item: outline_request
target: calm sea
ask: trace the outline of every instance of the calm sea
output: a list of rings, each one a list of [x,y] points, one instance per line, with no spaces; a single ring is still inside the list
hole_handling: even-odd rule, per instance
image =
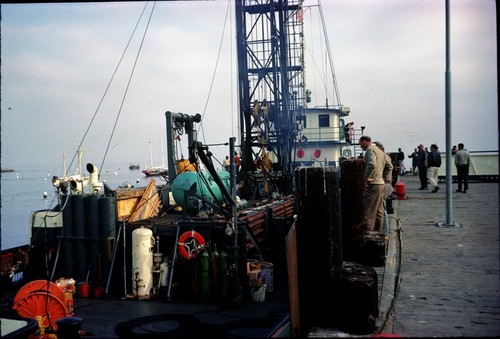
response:
[[[49,167],[43,168],[19,168],[12,172],[5,172],[1,173],[1,250],[29,243],[30,232],[29,229],[29,220],[30,212],[42,209],[48,209],[54,207],[56,203],[54,187],[52,185],[52,179],[53,175],[62,176],[62,170],[56,170]],[[150,180],[139,170],[128,170],[128,164],[124,164],[120,166],[109,166],[107,170],[101,171],[100,177],[100,181],[104,180],[113,190],[127,182],[138,187],[146,186]],[[46,191],[47,197],[43,198]],[[157,183],[161,179],[156,179]]]

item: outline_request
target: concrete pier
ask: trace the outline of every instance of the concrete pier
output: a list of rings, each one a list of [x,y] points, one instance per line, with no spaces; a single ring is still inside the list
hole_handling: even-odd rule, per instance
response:
[[[391,239],[393,248],[386,266],[386,270],[395,264],[394,277],[394,284],[387,283],[381,295],[389,300],[383,306],[388,317],[381,324],[383,333],[391,333],[406,337],[500,337],[499,220],[499,183],[470,182],[467,193],[456,192],[457,184],[452,184],[451,191],[452,198],[451,221],[460,227],[438,227],[438,223],[444,223],[446,219],[446,183],[440,183],[440,190],[436,193],[417,190],[420,186],[418,177],[407,174],[399,178],[405,185],[407,200],[396,200],[394,213],[391,217]]]

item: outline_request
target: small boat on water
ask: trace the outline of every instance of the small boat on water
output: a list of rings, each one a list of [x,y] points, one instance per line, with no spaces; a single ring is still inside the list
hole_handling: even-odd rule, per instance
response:
[[[146,166],[146,167],[142,172],[145,176],[150,177],[158,176],[167,177],[168,175],[168,169],[165,165],[164,161],[163,161],[161,166],[154,166],[153,163],[153,159],[151,142],[149,142],[150,160],[150,166]],[[164,154],[163,149],[163,138],[161,137],[162,160],[164,158],[163,155]]]
[[[140,168],[140,166],[138,162],[137,163],[133,164],[135,163],[130,163],[129,166],[129,170],[139,170]]]
[[[141,171],[148,177],[155,176],[168,176],[168,169],[162,166],[157,166],[159,167],[148,167]]]

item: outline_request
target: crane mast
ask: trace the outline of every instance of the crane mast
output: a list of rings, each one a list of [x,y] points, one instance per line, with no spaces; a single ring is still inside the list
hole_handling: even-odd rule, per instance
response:
[[[302,13],[302,0],[236,0],[236,16],[238,71],[239,115],[242,164],[240,180],[245,182],[243,192],[250,196],[255,190],[254,184],[260,179],[256,172],[256,166],[261,168],[264,173],[266,184],[268,179],[272,189],[284,194],[292,193],[292,161],[293,145],[297,134],[296,119],[306,107],[307,98],[304,76],[304,51]]]

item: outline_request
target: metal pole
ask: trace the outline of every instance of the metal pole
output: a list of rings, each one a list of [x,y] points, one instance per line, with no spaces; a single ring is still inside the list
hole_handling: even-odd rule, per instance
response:
[[[450,56],[450,29],[449,6],[449,0],[446,0],[445,5],[445,14],[446,54],[445,88],[445,99],[446,111],[445,115],[446,124],[445,128],[446,132],[446,219],[444,223],[437,223],[436,225],[440,227],[461,227],[461,225],[452,221],[452,181],[451,168],[452,164],[451,159],[451,85]]]

